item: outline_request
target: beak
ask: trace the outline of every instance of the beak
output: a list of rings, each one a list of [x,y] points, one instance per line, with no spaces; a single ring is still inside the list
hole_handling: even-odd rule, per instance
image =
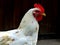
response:
[[[46,16],[46,14],[44,13],[41,14],[44,16]]]

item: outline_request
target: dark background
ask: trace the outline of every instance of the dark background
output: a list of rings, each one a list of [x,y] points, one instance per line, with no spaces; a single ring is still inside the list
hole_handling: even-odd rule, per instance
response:
[[[56,22],[57,20],[56,19],[58,14],[57,13],[57,7],[58,9],[57,4],[58,3],[57,0],[0,0],[0,31],[5,31],[13,29],[16,29],[19,25],[22,18],[27,11],[31,8],[33,8],[34,3],[41,3],[39,4],[43,5],[44,9],[45,7],[45,12],[47,16],[43,18],[44,19],[40,22],[39,23],[40,26],[39,35],[42,34],[55,34],[57,30],[56,29]]]

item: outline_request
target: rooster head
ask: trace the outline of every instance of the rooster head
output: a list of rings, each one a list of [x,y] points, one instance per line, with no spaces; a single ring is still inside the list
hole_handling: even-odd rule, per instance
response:
[[[34,8],[37,8],[39,10],[34,10],[33,13],[34,18],[35,17],[37,21],[41,21],[44,15],[45,16],[47,15],[44,13],[45,11],[42,5],[40,4],[35,3],[34,6]]]

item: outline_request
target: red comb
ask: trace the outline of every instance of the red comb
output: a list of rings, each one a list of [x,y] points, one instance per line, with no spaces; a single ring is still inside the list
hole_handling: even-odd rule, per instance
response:
[[[34,6],[35,8],[39,8],[41,12],[44,12],[45,11],[42,5],[40,4],[35,3]]]

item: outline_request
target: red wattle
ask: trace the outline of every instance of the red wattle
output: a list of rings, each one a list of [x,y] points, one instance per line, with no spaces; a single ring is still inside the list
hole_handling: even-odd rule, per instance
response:
[[[41,21],[43,17],[44,16],[39,16],[41,17],[36,17],[37,22],[38,21]]]

